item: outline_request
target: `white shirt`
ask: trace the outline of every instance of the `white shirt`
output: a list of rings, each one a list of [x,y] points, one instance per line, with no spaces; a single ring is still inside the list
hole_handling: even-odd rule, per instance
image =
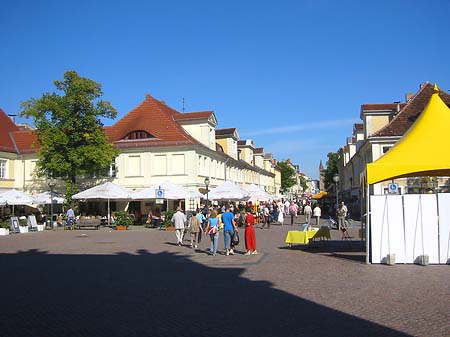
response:
[[[173,216],[171,220],[174,225],[176,229],[183,229],[185,226],[186,219],[186,215],[180,211],[177,211]]]
[[[320,217],[321,215],[321,211],[320,207],[316,206],[313,211],[313,215],[316,217]]]

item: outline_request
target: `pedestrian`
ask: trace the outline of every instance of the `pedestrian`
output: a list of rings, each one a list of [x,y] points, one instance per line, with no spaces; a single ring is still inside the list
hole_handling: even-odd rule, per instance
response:
[[[265,205],[263,209],[263,223],[261,227],[262,230],[267,223],[267,227],[269,230],[270,226],[270,213],[269,209],[267,205]]]
[[[219,231],[219,223],[220,221],[215,210],[212,210],[209,217],[207,221],[206,232],[210,237],[211,241],[211,246],[210,251],[213,256],[216,256],[218,247]]]
[[[289,213],[291,217],[291,226],[293,226],[294,221],[294,217],[298,216],[297,215],[298,209],[298,207],[292,200],[291,203],[289,207]]]
[[[287,199],[284,203],[284,215],[287,217],[289,214],[289,210],[290,204],[288,200]]]
[[[312,213],[312,209],[309,203],[307,203],[304,207],[305,222],[309,225],[310,223]]]
[[[231,211],[229,205],[226,206],[226,210],[222,215],[221,220],[224,226],[224,240],[226,255],[234,255],[234,251],[231,246],[232,237],[236,228],[237,227],[234,219],[234,215]]]
[[[319,227],[320,227],[321,210],[321,209],[317,203],[313,210],[313,215],[316,220],[316,226]]]
[[[146,224],[150,225],[148,226],[153,226],[153,217],[152,210],[150,209],[147,216]]]
[[[345,219],[347,215],[347,208],[344,202],[345,201],[341,201],[336,213],[337,213],[338,219],[338,226],[340,231],[341,229],[346,227],[345,220]]]
[[[161,212],[159,207],[156,207],[152,213],[152,224],[154,228],[157,228],[162,229]]]
[[[245,233],[245,244],[247,252],[246,251],[245,255],[254,255],[258,254],[256,247],[256,237],[254,229],[254,223],[255,219],[252,213],[250,207],[247,211],[245,222],[246,222]]]
[[[198,248],[198,239],[199,235],[203,229],[197,217],[197,213],[198,212],[194,211],[189,221],[190,240],[191,244],[190,243],[190,248]]]
[[[182,246],[183,236],[184,238],[184,232],[186,220],[186,216],[182,211],[181,207],[177,207],[176,212],[172,217],[171,222],[174,224],[176,233],[177,242],[178,246]]]
[[[70,206],[66,213],[67,219],[67,226],[73,226],[74,224],[75,218],[75,214],[72,208],[72,206]],[[51,219],[51,223],[53,227],[53,219]]]
[[[196,216],[199,221],[200,225],[202,226],[203,230],[199,232],[198,237],[198,244],[200,244],[202,239],[202,234],[206,229],[206,220],[207,220],[206,216],[208,212],[207,211],[206,207],[205,206],[204,211],[200,211],[200,209],[197,209],[197,214]]]
[[[280,208],[279,207],[280,211],[278,213],[278,217],[277,221],[282,225],[283,225],[284,219],[284,212],[280,210],[282,209]]]

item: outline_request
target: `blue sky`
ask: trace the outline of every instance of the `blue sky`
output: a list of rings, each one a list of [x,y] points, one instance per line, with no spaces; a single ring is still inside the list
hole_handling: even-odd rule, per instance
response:
[[[90,0],[62,1],[2,0],[0,15],[0,107],[8,114],[19,113],[21,101],[55,90],[53,81],[61,78],[66,70],[75,70],[81,75],[102,83],[105,97],[118,109],[120,118],[141,102],[147,92],[181,112],[184,96],[186,111],[214,110],[219,123],[218,128],[236,127],[242,139],[252,139],[278,160],[290,159],[312,178],[318,178],[319,161],[327,162],[327,153],[337,151],[351,134],[353,123],[358,122],[361,104],[404,101],[405,93],[417,91],[421,82],[436,82],[443,89],[450,90],[450,47],[447,36],[450,31],[450,1],[389,0],[379,1],[327,1],[323,0],[299,1],[149,1],[100,1]],[[104,125],[111,125],[115,121],[105,120]]]

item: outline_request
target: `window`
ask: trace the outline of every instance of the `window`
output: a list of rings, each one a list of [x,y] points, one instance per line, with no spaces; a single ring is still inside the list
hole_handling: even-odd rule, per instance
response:
[[[386,153],[390,150],[391,146],[383,146],[382,149],[382,153],[385,154]]]
[[[143,139],[156,138],[147,132],[143,130],[137,130],[129,133],[123,138],[126,140],[136,140]]]
[[[8,178],[7,169],[7,160],[0,159],[0,179],[6,179]]]

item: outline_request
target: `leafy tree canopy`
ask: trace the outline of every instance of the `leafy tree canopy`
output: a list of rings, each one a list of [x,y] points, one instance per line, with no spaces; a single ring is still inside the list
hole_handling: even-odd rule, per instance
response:
[[[338,173],[338,163],[341,151],[340,149],[339,151],[335,153],[331,152],[327,154],[328,159],[326,164],[327,166],[325,170],[323,172],[325,189],[327,189],[332,185],[334,184],[333,176]]]
[[[288,189],[297,183],[296,174],[296,172],[294,168],[286,162],[284,161],[277,163],[281,170],[281,187],[284,191]]]
[[[66,197],[69,201],[72,195],[77,192],[76,177],[82,174],[90,174],[106,171],[118,153],[108,141],[107,137],[103,130],[100,117],[113,118],[118,114],[110,102],[98,99],[103,95],[101,84],[89,79],[81,77],[74,71],[66,71],[62,81],[54,81],[56,88],[64,94],[60,95],[53,93],[45,93],[40,99],[32,98],[22,103],[21,116],[32,117],[36,128],[35,132],[40,146],[39,157],[37,164],[37,175],[44,176],[60,177],[66,179]]]

